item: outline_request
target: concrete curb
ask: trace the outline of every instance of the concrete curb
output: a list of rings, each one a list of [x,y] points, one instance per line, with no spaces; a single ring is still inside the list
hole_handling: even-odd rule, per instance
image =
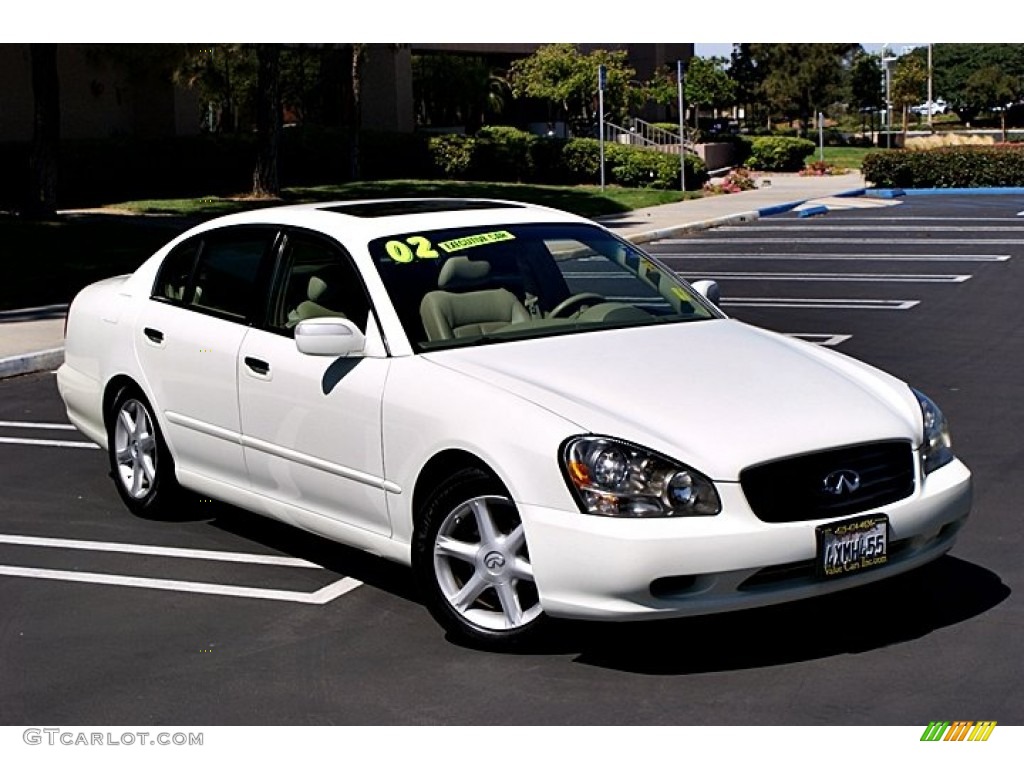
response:
[[[54,370],[64,362],[64,350],[62,346],[57,348],[0,359],[0,379],[36,372]]]
[[[640,244],[683,234],[702,231],[720,226],[747,223],[758,220],[760,214],[756,211],[748,211],[685,224],[640,232],[624,237],[635,244]]]

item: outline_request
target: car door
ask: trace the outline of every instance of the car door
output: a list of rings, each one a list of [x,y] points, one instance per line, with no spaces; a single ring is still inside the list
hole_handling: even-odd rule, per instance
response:
[[[293,229],[282,240],[276,283],[265,322],[244,337],[238,356],[238,389],[245,458],[253,491],[288,505],[294,523],[317,530],[314,514],[388,536],[391,531],[386,509],[380,421],[384,386],[390,364],[360,276],[343,249],[335,242]],[[294,328],[302,319],[331,316],[348,318],[368,336],[365,355],[349,359],[301,354],[294,340]]]
[[[164,423],[166,437],[175,454],[178,469],[244,488],[248,482],[241,444],[237,392],[237,364],[239,349],[260,304],[259,295],[266,287],[264,278],[277,230],[264,227],[235,227],[202,234],[177,246],[165,260],[137,324],[135,346],[147,386]]]

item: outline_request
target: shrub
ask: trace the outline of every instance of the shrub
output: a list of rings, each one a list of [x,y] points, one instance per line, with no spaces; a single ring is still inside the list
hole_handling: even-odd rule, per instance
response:
[[[756,183],[749,170],[745,168],[741,167],[733,170],[723,178],[720,183],[707,182],[704,186],[704,191],[709,194],[730,194],[756,189]]]
[[[476,142],[474,138],[456,134],[433,136],[428,140],[428,146],[433,167],[439,171],[445,178],[454,179],[466,178],[473,164]]]
[[[815,147],[814,143],[805,139],[786,137],[755,137],[751,139],[751,152],[745,163],[748,168],[764,171],[788,172],[797,171],[803,167],[805,158],[814,151]]]
[[[540,139],[533,134],[508,126],[483,127],[477,134],[474,160],[475,174],[492,181],[520,181],[532,180],[534,176],[531,148]]]
[[[1024,145],[1008,145],[944,147],[924,150],[895,150],[866,154],[862,164],[862,171],[867,182],[883,188],[905,187],[910,188],[951,188],[1024,186]]]
[[[839,168],[831,163],[820,161],[815,161],[807,164],[804,168],[799,171],[799,175],[804,176],[825,176],[842,175],[846,173],[846,169]]]

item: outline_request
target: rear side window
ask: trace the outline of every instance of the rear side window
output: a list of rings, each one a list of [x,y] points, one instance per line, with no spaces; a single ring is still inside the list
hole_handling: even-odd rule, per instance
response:
[[[271,243],[273,233],[261,230],[243,230],[222,234],[218,233],[204,239],[204,246],[199,258],[191,297],[188,302],[194,306],[219,312],[239,318],[245,318],[251,314],[261,262]]]
[[[186,302],[192,275],[201,244],[200,239],[192,239],[177,246],[165,259],[158,275],[153,292],[153,297],[169,300],[175,302]]]
[[[277,230],[263,227],[239,227],[201,234],[176,246],[163,261],[153,288],[152,298],[216,314],[235,320],[248,320],[253,317],[266,283],[260,276],[271,266],[265,259],[274,243]]]

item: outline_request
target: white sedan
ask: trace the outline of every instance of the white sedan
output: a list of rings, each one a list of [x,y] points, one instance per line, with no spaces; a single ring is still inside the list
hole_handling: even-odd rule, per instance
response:
[[[202,494],[412,566],[431,614],[449,631],[480,646],[509,646],[538,634],[549,617],[620,620],[703,614],[790,601],[877,581],[922,565],[949,550],[971,507],[971,473],[952,453],[947,423],[935,403],[903,382],[846,356],[728,319],[705,295],[635,246],[588,220],[550,209],[503,201],[424,199],[288,206],[228,216],[196,227],[162,248],[134,273],[84,288],[71,305],[59,387],[72,423],[107,450],[117,490],[131,511],[156,515]]]

